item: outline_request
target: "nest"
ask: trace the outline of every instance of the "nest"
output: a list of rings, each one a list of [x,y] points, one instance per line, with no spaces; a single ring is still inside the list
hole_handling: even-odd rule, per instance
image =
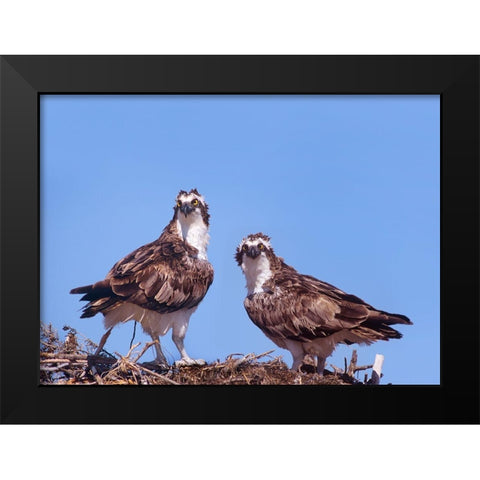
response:
[[[291,371],[280,357],[270,357],[273,350],[259,354],[231,354],[223,361],[217,360],[209,364],[180,367],[171,366],[167,371],[150,362],[140,362],[141,358],[154,342],[147,343],[142,349],[140,344],[133,345],[125,357],[117,353],[112,354],[104,350],[98,355],[93,355],[98,346],[89,339],[84,337],[74,329],[67,326],[63,328],[66,333],[65,341],[61,341],[57,332],[50,326],[41,324],[40,374],[40,382],[44,385],[265,385],[351,385],[364,383],[354,378],[355,372],[372,366],[358,367],[351,362],[356,359],[356,351],[349,366],[344,371],[335,366],[332,373],[326,369],[323,376],[316,374],[313,359],[307,359],[300,372]]]

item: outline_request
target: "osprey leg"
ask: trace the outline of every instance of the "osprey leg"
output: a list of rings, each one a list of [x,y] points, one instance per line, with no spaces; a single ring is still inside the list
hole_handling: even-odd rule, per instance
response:
[[[185,349],[184,340],[188,326],[188,320],[186,324],[179,323],[175,323],[172,328],[172,339],[181,355],[181,359],[175,362],[175,366],[201,365],[205,365],[206,361],[202,359],[192,359],[188,354]]]
[[[285,340],[285,344],[287,349],[289,350],[292,355],[293,359],[293,363],[291,369],[295,371],[299,371],[304,359],[305,355],[302,344],[299,342],[292,340]]]
[[[159,337],[159,336],[150,335],[155,343],[154,346],[156,353],[155,363],[163,367],[168,368],[168,363],[165,357],[161,348]]]
[[[318,356],[317,357],[317,373],[321,376],[323,376],[323,373],[325,368],[326,358]]]

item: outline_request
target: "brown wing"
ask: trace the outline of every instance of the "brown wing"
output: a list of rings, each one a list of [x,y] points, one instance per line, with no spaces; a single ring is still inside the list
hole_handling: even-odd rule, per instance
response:
[[[406,316],[391,314],[377,310],[356,296],[348,294],[333,286],[309,276],[301,275],[290,267],[284,265],[264,287],[265,293],[251,295],[245,299],[244,305],[252,321],[271,339],[291,339],[306,341],[330,335],[342,329],[354,330],[359,335],[374,339],[400,338],[401,334],[387,325],[397,323],[411,323]]]
[[[74,289],[70,293],[86,293],[81,299],[91,301],[84,309],[83,317],[90,317],[101,311],[106,312],[120,302],[126,301],[162,313],[172,312],[182,308],[191,308],[199,304],[204,297],[213,280],[213,268],[208,261],[200,260],[195,257],[197,251],[183,242],[175,235],[165,232],[158,240],[143,246],[128,255],[115,264],[109,272],[104,280],[93,285]]]

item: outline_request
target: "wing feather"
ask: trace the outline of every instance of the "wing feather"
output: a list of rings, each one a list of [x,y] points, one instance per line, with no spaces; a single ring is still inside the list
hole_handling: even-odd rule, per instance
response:
[[[366,338],[399,338],[400,333],[386,325],[397,323],[411,323],[407,317],[378,311],[358,297],[346,293],[332,285],[307,275],[301,275],[291,267],[284,264],[264,286],[264,292],[250,295],[245,300],[244,304],[249,317],[268,337],[281,346],[285,339],[307,341],[331,335],[344,329],[353,330]]]
[[[86,293],[90,302],[85,308],[84,312],[91,316],[100,311],[106,312],[114,307],[120,302],[126,301],[162,313],[172,312],[182,308],[191,308],[199,304],[206,294],[213,280],[213,268],[208,261],[196,258],[197,250],[184,242],[175,234],[167,228],[159,239],[137,249],[117,262],[111,269],[104,280],[98,283],[99,287],[95,288],[97,284],[79,289],[75,293]]]

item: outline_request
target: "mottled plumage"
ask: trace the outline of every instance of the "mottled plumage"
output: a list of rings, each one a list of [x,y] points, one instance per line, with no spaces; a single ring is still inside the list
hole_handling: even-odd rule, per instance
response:
[[[172,337],[182,356],[182,362],[186,364],[195,363],[185,351],[183,342],[191,315],[205,296],[213,280],[213,269],[206,256],[209,220],[208,206],[197,190],[193,188],[190,192],[180,191],[177,197],[173,217],[158,239],[135,250],[116,263],[108,273],[105,279],[94,284],[73,289],[70,293],[84,293],[81,299],[89,302],[83,309],[82,318],[91,317],[99,313],[104,313],[105,327],[111,330],[115,325],[131,320],[137,320],[146,332],[156,341],[157,359],[158,364],[166,365],[166,360],[160,347],[159,338],[172,328]]]
[[[402,337],[401,333],[390,326],[394,324],[411,324],[410,320],[404,315],[390,313],[376,309],[359,298],[311,276],[301,274],[275,255],[268,236],[258,233],[243,239],[236,252],[236,261],[244,272],[247,279],[248,294],[243,304],[251,320],[278,346],[289,350],[294,358],[292,369],[299,369],[306,354],[316,355],[318,372],[322,375],[326,358],[331,354],[338,343],[353,344],[351,343],[370,344],[377,340],[397,339]]]

